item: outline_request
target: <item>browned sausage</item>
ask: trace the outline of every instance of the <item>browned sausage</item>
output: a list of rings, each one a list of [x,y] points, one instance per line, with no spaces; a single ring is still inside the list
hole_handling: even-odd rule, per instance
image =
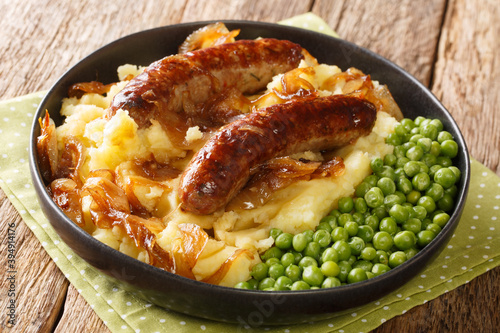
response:
[[[205,102],[212,96],[229,87],[233,87],[244,93],[253,93],[264,88],[274,75],[288,71],[298,66],[299,62],[304,58],[303,49],[298,45],[289,41],[272,39],[259,39],[257,40],[242,40],[195,51],[180,55],[169,56],[153,63],[141,74],[130,81],[123,90],[115,96],[108,111],[108,118],[114,115],[118,109],[127,110],[131,116],[141,128],[148,127],[151,119],[155,119],[165,126],[171,126],[176,124],[175,113],[181,112],[185,103],[196,104]]]
[[[179,188],[179,194],[183,209],[200,214],[210,214],[223,207],[236,195],[249,179],[251,168],[273,157],[287,155],[308,150],[319,151],[337,148],[348,144],[359,137],[370,133],[376,118],[376,109],[370,102],[354,97],[339,95],[340,96],[320,97],[293,100],[284,104],[277,104],[254,112],[221,128],[195,155],[181,177]]]

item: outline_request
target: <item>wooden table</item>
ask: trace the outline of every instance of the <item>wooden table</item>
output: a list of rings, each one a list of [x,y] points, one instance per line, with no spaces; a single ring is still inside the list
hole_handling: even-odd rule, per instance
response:
[[[197,0],[119,1],[86,0],[76,1],[21,0],[0,0],[0,99],[6,99],[49,88],[62,73],[90,52],[124,35],[150,28],[182,22],[218,19],[241,19],[274,22],[310,11],[320,16],[345,39],[375,51],[404,68],[432,90],[454,116],[463,132],[472,156],[500,175],[500,113],[497,109],[500,104],[500,38],[500,7],[497,0],[368,1],[288,0],[228,0],[206,1]],[[7,199],[0,190],[1,264],[6,260],[7,223],[14,221],[17,226],[17,324],[12,328],[7,327],[4,312],[0,311],[0,332],[104,332],[109,331],[86,302],[67,281]],[[500,329],[500,266],[438,298],[384,323],[375,332],[481,331],[490,332]],[[1,277],[0,308],[6,309],[5,277]]]

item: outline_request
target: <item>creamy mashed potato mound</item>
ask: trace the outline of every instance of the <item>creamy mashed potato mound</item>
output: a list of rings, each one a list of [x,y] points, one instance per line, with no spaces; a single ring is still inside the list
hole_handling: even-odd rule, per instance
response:
[[[370,160],[392,152],[392,146],[385,144],[385,139],[398,121],[383,110],[379,110],[373,131],[368,136],[359,138],[354,144],[338,150],[335,155],[342,157],[346,171],[340,176],[316,178],[308,181],[298,181],[273,193],[265,204],[251,209],[236,209],[203,216],[188,213],[178,209],[180,202],[176,193],[179,177],[163,180],[152,180],[136,172],[133,166],[134,161],[153,157],[158,163],[171,164],[182,170],[188,163],[193,152],[175,147],[162,127],[155,120],[147,129],[140,129],[126,111],[120,110],[108,121],[103,117],[115,94],[123,88],[130,78],[140,73],[143,69],[132,65],[123,65],[118,70],[119,82],[105,95],[88,93],[79,98],[68,98],[63,101],[61,112],[66,118],[64,124],[56,129],[59,151],[63,150],[65,140],[69,137],[76,137],[85,146],[85,154],[80,176],[84,183],[91,174],[99,170],[111,170],[115,175],[117,183],[129,194],[133,193],[142,207],[155,219],[159,221],[160,230],[155,229],[156,242],[164,251],[179,251],[179,243],[183,236],[179,227],[184,224],[195,224],[211,235],[197,258],[192,271],[197,280],[208,281],[227,260],[239,252],[229,269],[218,284],[228,286],[248,279],[251,267],[259,261],[259,253],[272,246],[273,241],[269,236],[270,228],[278,228],[293,234],[315,228],[321,219],[337,206],[339,197],[354,195],[355,187],[370,173]],[[254,101],[256,109],[283,102],[274,92],[282,90],[283,76],[299,77],[305,88],[318,90],[321,96],[344,93],[349,83],[338,74],[343,73],[339,67],[322,64],[310,67],[303,61],[298,68],[286,74],[277,76],[268,84],[267,92]],[[92,220],[93,198],[87,194],[81,201],[84,220],[83,228],[97,239],[115,249],[144,262],[150,263],[148,252],[142,248],[120,227],[100,228]],[[204,138],[204,134],[198,126],[193,126],[186,132],[186,142],[195,143]],[[296,159],[303,158],[313,161],[320,161],[324,158],[320,153],[308,151],[291,156]],[[378,82],[373,82],[374,88],[379,87]]]

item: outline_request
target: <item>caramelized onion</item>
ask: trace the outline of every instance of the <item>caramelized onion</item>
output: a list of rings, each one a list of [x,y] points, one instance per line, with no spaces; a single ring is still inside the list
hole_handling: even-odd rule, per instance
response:
[[[50,186],[52,197],[54,201],[71,220],[81,227],[83,227],[85,224],[81,207],[80,192],[77,184],[72,179],[62,178],[53,181]]]
[[[314,178],[327,177],[336,177],[343,174],[345,170],[345,166],[341,157],[335,157],[325,162],[310,161],[304,159],[298,160],[287,157],[279,157],[270,160],[252,170],[252,177],[246,185],[230,203],[226,206],[226,211],[238,209],[252,209],[263,205],[267,203],[273,193],[290,185],[300,180],[309,180]]]
[[[220,22],[210,24],[199,29],[190,34],[186,39],[180,46],[178,52],[179,54],[183,54],[199,49],[205,48],[230,42],[234,42],[234,38],[240,33],[240,29],[229,31],[225,25]]]
[[[81,98],[84,94],[89,93],[93,93],[101,95],[108,93],[111,87],[117,83],[106,84],[96,81],[92,81],[90,82],[82,82],[71,85],[68,91],[68,96],[71,97]]]
[[[58,157],[57,140],[55,126],[54,124],[50,122],[50,117],[47,110],[44,118],[39,118],[39,122],[41,130],[41,134],[37,138],[37,152],[40,159],[40,169],[42,176],[45,181],[50,182],[55,179],[56,171],[57,173]]]
[[[234,262],[239,256],[244,255],[248,255],[252,259],[254,258],[253,254],[249,250],[243,249],[237,249],[231,256],[226,259],[224,263],[220,266],[218,270],[216,271],[210,276],[201,281],[212,284],[219,284],[226,275],[229,270]]]

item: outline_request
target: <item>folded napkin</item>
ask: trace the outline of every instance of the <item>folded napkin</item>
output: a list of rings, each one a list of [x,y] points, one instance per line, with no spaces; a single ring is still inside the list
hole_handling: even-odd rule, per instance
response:
[[[372,303],[334,315],[332,319],[304,324],[282,327],[254,327],[221,323],[191,317],[164,309],[148,303],[117,287],[98,271],[87,264],[62,242],[40,210],[30,176],[28,162],[28,150],[30,129],[35,111],[45,93],[40,92],[0,102],[0,186],[48,253],[66,277],[86,300],[112,332],[222,332],[227,331],[306,332],[366,332],[374,329],[386,321],[463,284],[500,264],[500,178],[473,158],[471,164],[472,175],[469,196],[460,222],[451,240],[439,256],[424,270],[401,288]],[[281,22],[334,35],[333,31],[320,19],[309,13]]]

